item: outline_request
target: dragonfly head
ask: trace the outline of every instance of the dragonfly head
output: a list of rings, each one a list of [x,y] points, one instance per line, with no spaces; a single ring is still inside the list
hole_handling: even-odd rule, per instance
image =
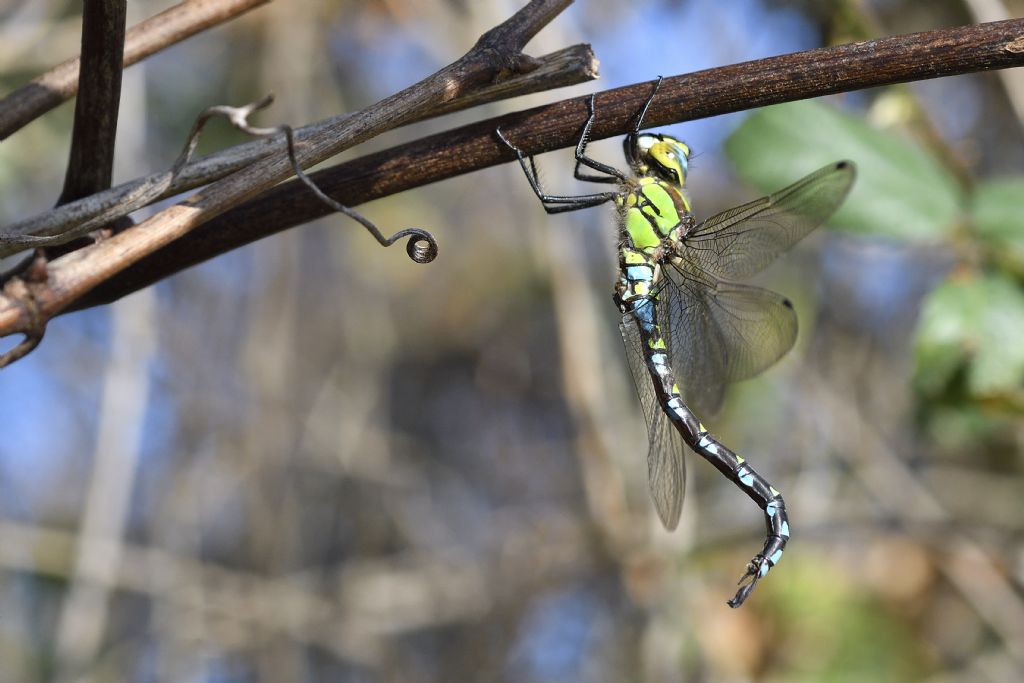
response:
[[[642,175],[652,174],[682,187],[685,183],[690,153],[689,147],[681,141],[668,135],[655,133],[634,133],[627,136],[624,143],[626,157],[634,171]]]

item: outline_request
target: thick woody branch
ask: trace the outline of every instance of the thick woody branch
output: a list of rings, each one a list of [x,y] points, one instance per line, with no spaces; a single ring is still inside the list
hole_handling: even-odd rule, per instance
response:
[[[763,59],[665,79],[645,119],[653,126],[690,120],[773,104],[863,88],[1024,65],[1024,20],[1013,20],[880,39]],[[580,97],[465,126],[332,167],[311,175],[321,188],[349,206],[515,159],[509,150],[495,139],[494,130],[500,126],[507,136],[528,153],[539,153],[574,145],[587,115],[586,97]],[[296,181],[279,186],[257,199],[236,208],[110,279],[74,305],[75,309],[109,302],[197,263],[263,237],[325,215],[329,210]],[[650,82],[598,93],[596,103],[598,118],[591,137],[601,138],[626,134],[635,114],[652,89]]]
[[[129,66],[167,47],[218,24],[228,21],[270,0],[187,0],[132,27],[125,36],[123,66]],[[28,123],[49,111],[77,93],[81,60],[75,58],[66,61],[0,100],[0,140],[4,139]]]

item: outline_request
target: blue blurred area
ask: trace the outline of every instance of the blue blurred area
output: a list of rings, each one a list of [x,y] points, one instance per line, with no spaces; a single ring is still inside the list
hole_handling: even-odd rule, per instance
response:
[[[609,639],[612,633],[607,607],[598,599],[598,595],[584,587],[574,587],[548,594],[541,594],[529,605],[518,626],[518,633],[509,655],[508,670],[511,680],[555,682],[583,682],[607,680],[607,672],[596,671],[587,664],[594,661],[601,649],[616,646]]]
[[[34,352],[5,370],[0,385],[0,435],[0,486],[5,492],[0,507],[7,515],[30,518],[44,511],[36,507],[38,502],[53,500],[54,475],[70,464],[72,469],[81,472],[87,469],[89,463],[81,462],[82,442],[68,437],[94,433],[98,408],[96,398],[101,392],[104,349],[109,347],[110,341],[106,310],[96,310],[88,313],[68,316],[51,325],[44,339]],[[68,357],[83,360],[78,368],[67,368]],[[14,345],[10,340],[4,340],[4,349]]]
[[[622,15],[612,22],[593,24],[594,34],[588,36],[601,62],[601,87],[610,88],[650,80],[659,75],[670,76],[817,47],[821,45],[821,36],[812,22],[796,10],[774,3],[752,0],[721,2],[714,0],[695,0],[684,2],[664,0],[659,2],[622,4]],[[719,164],[721,142],[743,117],[743,112],[678,124],[667,129],[679,138],[689,141],[696,154],[698,167],[705,163]],[[712,159],[702,159],[700,155],[708,155]]]

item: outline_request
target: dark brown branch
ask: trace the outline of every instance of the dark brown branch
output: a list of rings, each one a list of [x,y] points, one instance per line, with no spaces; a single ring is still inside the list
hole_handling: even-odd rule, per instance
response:
[[[165,48],[211,27],[234,18],[270,0],[187,0],[134,26],[128,31],[124,41],[123,66],[129,66]],[[80,60],[76,57],[61,64],[0,100],[0,140],[4,139],[24,126],[76,94],[79,80]]]
[[[780,56],[665,79],[646,119],[653,125],[691,120],[760,106],[869,87],[1023,65],[1024,50],[1014,47],[1024,41],[1024,21],[1020,19],[888,38]],[[497,126],[526,151],[534,154],[574,145],[587,114],[585,96],[465,126],[314,173],[313,178],[323,190],[349,206],[512,160],[513,156],[493,135]],[[226,213],[109,280],[75,304],[75,309],[109,302],[199,262],[274,233],[325,215],[329,211],[294,180]],[[627,133],[633,116],[650,92],[650,82],[598,93],[594,139]]]
[[[126,0],[94,0],[83,4],[82,41],[82,58],[70,153],[63,191],[57,204],[62,204],[110,188],[120,98],[126,15]]]

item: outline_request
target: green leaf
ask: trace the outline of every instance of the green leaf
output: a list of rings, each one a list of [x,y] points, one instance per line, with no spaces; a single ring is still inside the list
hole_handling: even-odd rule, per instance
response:
[[[898,135],[874,129],[861,119],[815,101],[801,101],[761,109],[750,116],[726,141],[725,148],[740,177],[767,192],[774,191],[827,164],[844,158],[853,160],[858,168],[858,176],[851,194],[828,224],[845,230],[906,240],[939,240],[948,237],[962,214],[963,196],[953,177],[930,155],[915,144]]]
[[[946,389],[958,371],[964,370],[968,395],[977,398],[999,397],[1017,392],[1024,381],[1024,298],[1024,292],[1010,279],[1000,275],[987,275],[961,279],[952,279],[937,287],[925,300],[916,332],[915,347],[917,385],[925,392],[934,395]]]
[[[1015,177],[983,182],[978,185],[973,197],[972,216],[977,236],[988,245],[997,262],[1004,268],[1020,276],[1024,276],[1024,212],[1020,211],[1024,195],[1024,178]]]
[[[786,571],[772,577],[774,581],[765,583],[760,598],[765,601],[765,608],[772,616],[772,629],[775,642],[800,643],[796,649],[780,649],[772,667],[772,674],[763,679],[793,683],[901,683],[926,679],[929,668],[929,657],[910,625],[882,601],[851,582],[844,572],[827,571],[829,560],[808,554],[795,553],[786,559]],[[899,548],[887,548],[877,542],[872,549],[877,561],[894,561]],[[914,583],[904,582],[898,590],[915,589]]]

